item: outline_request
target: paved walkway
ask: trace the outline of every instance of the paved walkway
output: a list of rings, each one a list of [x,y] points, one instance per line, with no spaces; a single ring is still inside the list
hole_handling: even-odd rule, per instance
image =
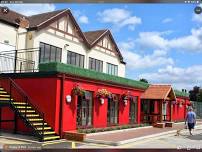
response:
[[[124,131],[120,132],[117,132],[105,134],[92,135],[87,137],[86,140],[89,141],[93,141],[93,140],[97,141],[114,142],[118,142],[126,140],[128,140],[141,137],[152,135],[163,133],[171,131],[179,130],[180,129],[184,129],[184,123],[176,123],[178,124],[174,124],[174,125],[171,129],[170,127],[162,128],[153,128],[155,127],[145,128],[137,129]],[[201,121],[196,124],[198,125],[202,125],[202,123]]]

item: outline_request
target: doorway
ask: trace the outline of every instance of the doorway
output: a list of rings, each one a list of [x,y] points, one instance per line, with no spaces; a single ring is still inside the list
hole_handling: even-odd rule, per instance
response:
[[[89,91],[86,91],[85,94],[85,96],[78,96],[77,107],[77,128],[88,127],[90,127],[92,124],[92,117],[93,113],[92,115],[93,110],[92,112],[93,102],[93,93]]]
[[[107,113],[107,122],[110,127],[110,125],[114,125],[118,124],[118,110],[119,102],[118,97],[117,95],[113,95],[112,98],[108,98],[108,106],[107,110],[108,108]]]
[[[137,101],[138,97],[131,97],[129,101],[130,102],[129,115],[129,121],[132,125],[133,124],[137,122],[137,103],[138,99]]]

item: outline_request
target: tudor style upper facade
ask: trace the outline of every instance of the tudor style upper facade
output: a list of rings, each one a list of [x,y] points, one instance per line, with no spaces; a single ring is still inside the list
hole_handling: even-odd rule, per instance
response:
[[[14,50],[34,48],[39,48],[40,46],[41,51],[37,57],[39,58],[39,62],[60,62],[68,64],[72,64],[80,67],[123,77],[125,76],[125,63],[122,56],[120,51],[116,44],[110,31],[106,29],[102,30],[92,31],[86,32],[82,32],[79,26],[73,16],[70,10],[66,9],[65,10],[61,10],[27,17],[10,10],[8,14],[0,13],[0,36],[0,51]],[[23,28],[18,25],[24,23],[29,23],[27,27]],[[31,57],[33,61],[33,56],[31,56]],[[30,59],[30,56],[27,57]]]

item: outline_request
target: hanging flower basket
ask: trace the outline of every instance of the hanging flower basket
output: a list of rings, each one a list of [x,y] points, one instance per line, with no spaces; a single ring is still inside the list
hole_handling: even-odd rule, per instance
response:
[[[81,96],[85,96],[85,90],[83,89],[77,84],[72,90],[72,94],[75,95]]]
[[[96,94],[96,97],[99,98],[107,98],[111,96],[111,92],[110,92],[105,89],[99,89]]]
[[[121,96],[122,100],[125,101],[123,100],[128,100],[130,96],[130,91],[128,91],[124,92]]]

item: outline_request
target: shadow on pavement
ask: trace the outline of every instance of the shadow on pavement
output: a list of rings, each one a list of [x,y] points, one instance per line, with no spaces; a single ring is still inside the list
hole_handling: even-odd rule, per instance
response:
[[[186,138],[193,140],[202,140],[202,133],[200,134],[195,135],[191,136],[189,136]]]

